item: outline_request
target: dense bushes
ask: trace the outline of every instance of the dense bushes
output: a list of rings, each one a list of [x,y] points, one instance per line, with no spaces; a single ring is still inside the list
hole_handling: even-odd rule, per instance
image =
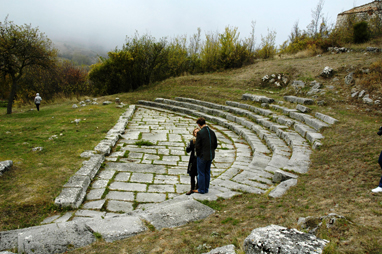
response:
[[[58,62],[46,69],[36,66],[31,66],[24,69],[24,74],[20,79],[18,83],[18,91],[15,100],[16,102],[25,103],[32,102],[37,92],[42,96],[44,100],[51,100],[58,96],[69,97],[87,95],[91,93],[93,89],[87,81],[87,71],[85,68],[79,67],[68,61]],[[6,99],[9,95],[11,87],[11,79],[7,76],[0,78],[0,94],[3,96],[0,99]]]
[[[198,33],[191,37],[188,43],[186,37],[178,37],[170,41],[165,38],[163,38],[158,41],[153,37],[149,35],[145,35],[141,36],[137,34],[132,38],[127,38],[126,43],[121,50],[116,50],[108,53],[108,58],[101,58],[100,62],[92,66],[88,76],[90,80],[99,94],[109,94],[132,91],[144,85],[163,80],[168,78],[182,75],[186,73],[195,74],[231,68],[238,68],[253,62],[254,56],[251,47],[252,40],[240,40],[237,28],[226,27],[223,34],[215,33],[206,34],[205,40],[201,43],[200,34],[200,29],[198,29]]]

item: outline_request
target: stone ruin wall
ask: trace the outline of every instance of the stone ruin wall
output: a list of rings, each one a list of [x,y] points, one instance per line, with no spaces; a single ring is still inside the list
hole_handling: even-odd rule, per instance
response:
[[[337,15],[336,28],[340,27],[346,24],[347,18],[351,15],[355,15],[357,21],[367,21],[371,26],[373,20],[379,19],[382,24],[382,1],[375,1],[368,4],[363,5],[341,13]]]

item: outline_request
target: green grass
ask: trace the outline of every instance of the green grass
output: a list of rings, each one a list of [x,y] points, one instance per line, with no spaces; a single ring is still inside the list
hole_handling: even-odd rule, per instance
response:
[[[138,147],[145,146],[151,146],[155,145],[151,142],[146,140],[142,140],[135,142],[135,145],[140,146]]]
[[[38,224],[46,217],[61,210],[56,207],[52,206],[54,199],[61,191],[62,187],[66,182],[81,166],[83,159],[79,155],[86,150],[92,150],[105,137],[106,133],[117,121],[122,111],[111,106],[89,106],[78,109],[71,109],[71,102],[55,105],[42,105],[40,111],[29,111],[27,107],[18,109],[12,115],[5,115],[5,109],[0,109],[0,140],[1,146],[0,161],[7,160],[12,160],[14,164],[12,169],[1,177],[0,192],[0,229],[4,230],[32,226]],[[43,147],[42,152],[32,152],[33,147]],[[71,123],[74,119],[82,119],[79,124]],[[52,140],[48,139],[54,135],[58,136]]]

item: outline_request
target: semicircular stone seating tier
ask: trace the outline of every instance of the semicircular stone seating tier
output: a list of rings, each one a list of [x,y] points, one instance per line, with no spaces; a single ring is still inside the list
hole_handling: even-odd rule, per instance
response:
[[[94,148],[97,152],[106,155],[105,167],[98,171],[103,155],[93,155],[75,175],[68,181],[59,197],[56,198],[56,205],[80,208],[71,219],[105,216],[96,212],[97,210],[111,212],[128,212],[170,199],[187,192],[190,187],[190,179],[186,173],[189,157],[185,150],[193,129],[197,127],[195,123],[197,117],[204,117],[217,134],[219,145],[211,171],[212,176],[210,192],[206,194],[193,194],[192,198],[200,200],[215,200],[220,197],[229,198],[244,192],[260,194],[270,190],[270,197],[279,197],[290,187],[297,183],[298,174],[306,173],[309,167],[311,150],[321,146],[320,140],[324,137],[318,132],[330,124],[308,114],[300,113],[296,110],[271,104],[273,110],[257,107],[244,103],[229,101],[224,105],[188,98],[178,97],[174,100],[158,98],[153,101],[139,101],[140,106],[132,106],[124,116],[131,120],[118,125],[117,130],[110,130],[106,139]],[[265,98],[246,94],[242,98],[261,102]],[[154,145],[148,146],[137,141],[149,141]],[[86,165],[97,164],[94,170]],[[331,119],[320,114],[321,119]]]
[[[314,116],[274,104],[269,105],[272,110],[258,107],[244,103],[229,101],[224,105],[188,98],[179,97],[174,100],[158,98],[154,101],[139,101],[139,105],[131,105],[105,137],[93,150],[86,153],[89,160],[84,161],[83,166],[68,180],[60,194],[55,200],[55,205],[77,209],[61,215],[56,215],[45,219],[42,226],[0,232],[0,250],[15,248],[27,253],[28,248],[35,249],[36,245],[63,246],[63,234],[72,237],[71,231],[75,232],[73,239],[80,239],[79,243],[74,244],[75,248],[88,245],[96,240],[92,232],[99,232],[106,241],[119,240],[148,230],[143,221],[150,223],[157,229],[180,226],[189,222],[203,219],[213,213],[212,209],[194,200],[215,200],[220,197],[229,198],[244,192],[261,194],[269,191],[269,196],[278,197],[284,194],[289,188],[297,183],[298,175],[309,171],[311,150],[319,147],[323,138],[321,130],[334,124],[337,120],[317,112]],[[204,117],[217,134],[218,146],[211,170],[211,181],[209,193],[201,194],[184,195],[190,188],[190,179],[186,172],[189,156],[185,151],[198,117]],[[263,96],[245,94],[242,98],[258,102],[274,101]],[[84,234],[77,234],[80,227],[89,237],[89,241],[82,241]],[[288,98],[300,104],[304,104],[303,98]],[[56,236],[57,242],[52,242],[52,235]]]
[[[243,103],[228,101],[224,105],[188,98],[178,97],[174,100],[158,98],[153,101],[140,101],[138,106],[115,147],[114,151],[110,154],[110,144],[107,148],[105,167],[91,177],[92,181],[88,185],[84,202],[76,205],[77,208],[82,204],[81,209],[77,210],[71,220],[93,218],[106,215],[105,212],[101,214],[95,211],[107,211],[111,215],[116,212],[130,212],[138,208],[144,209],[155,203],[159,203],[183,194],[190,189],[190,179],[186,172],[189,156],[185,151],[188,141],[192,138],[191,134],[196,125],[196,117],[204,117],[217,134],[219,144],[211,170],[211,185],[209,194],[192,194],[193,198],[199,200],[215,200],[220,197],[228,198],[245,192],[259,194],[269,191],[270,197],[278,197],[284,194],[286,190],[297,183],[298,174],[308,172],[311,151],[321,145],[320,140],[324,137],[318,132],[331,125],[308,114],[300,113],[295,109],[291,109],[277,105],[270,105],[273,110],[266,109]],[[150,141],[152,145],[148,146],[143,142],[140,146],[139,141]],[[243,99],[255,97],[243,94]]]

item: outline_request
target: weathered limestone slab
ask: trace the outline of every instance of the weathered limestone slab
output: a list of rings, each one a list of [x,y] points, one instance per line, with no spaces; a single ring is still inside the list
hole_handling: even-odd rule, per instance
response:
[[[288,162],[283,168],[287,170],[290,170],[302,174],[307,173],[308,170],[311,162],[310,163],[310,158],[311,150],[308,148],[301,147],[300,149],[296,148],[295,149],[292,155],[292,156]]]
[[[316,112],[315,117],[316,117],[325,122],[329,124],[334,124],[338,122],[338,120],[329,116],[323,114],[318,112]]]
[[[60,194],[55,200],[55,205],[57,205],[63,207],[67,207],[78,208],[81,204],[84,199],[86,192],[83,188],[63,188],[63,189]]]
[[[110,162],[106,164],[106,169],[112,169],[118,171],[138,172],[143,173],[149,173],[166,174],[167,172],[165,166],[161,165],[142,164],[132,163],[118,163]]]
[[[146,184],[134,183],[116,182],[114,182],[110,184],[109,189],[112,190],[132,191],[136,191],[145,192],[147,187],[147,185]]]
[[[309,115],[308,115],[301,113],[290,113],[290,117],[300,121],[312,127],[316,130],[319,131],[324,128],[329,127],[330,127],[328,124],[321,121]]]
[[[101,234],[103,239],[107,242],[112,242],[118,240],[127,238],[133,236],[142,232],[146,231],[147,229],[143,222],[141,221],[139,217],[135,216],[117,216],[119,217],[114,217],[101,220],[93,221],[86,222],[86,225],[94,231]]]
[[[100,153],[100,154],[109,155],[111,151],[111,147],[110,143],[104,142],[102,141],[98,144],[97,145],[94,150]]]
[[[221,247],[216,248],[212,250],[207,253],[204,254],[236,254],[235,247],[232,243],[231,245],[228,245]]]
[[[152,183],[154,178],[154,175],[152,174],[137,173],[133,173],[130,179],[130,182],[147,183]]]
[[[88,217],[96,219],[102,219],[106,214],[106,212],[97,211],[87,210],[77,210],[75,214],[76,216],[83,217]]]
[[[154,181],[155,184],[175,184],[179,183],[178,176],[162,175],[156,175]]]
[[[297,103],[305,105],[312,105],[314,104],[314,100],[313,100],[309,98],[305,98],[293,96],[284,96],[284,100],[289,101],[287,102]]]
[[[312,109],[307,107],[300,104],[299,103],[296,107],[297,110],[303,113],[309,113],[313,110]]]
[[[244,244],[244,250],[246,254],[253,253],[278,253],[282,254],[297,253],[308,253],[312,254],[317,253],[322,253],[325,246],[329,241],[320,239],[315,237],[314,235],[301,232],[295,229],[290,229],[280,226],[275,225],[271,225],[266,227],[254,229],[249,236],[245,239]]]
[[[320,133],[316,133],[308,132],[306,136],[306,137],[309,141],[312,144],[316,143],[315,142],[320,140],[324,138],[324,136]]]
[[[105,204],[106,200],[99,200],[95,201],[92,201],[86,202],[83,206],[84,209],[98,209],[100,210],[103,206]]]
[[[73,216],[73,212],[68,212],[66,213],[59,218],[55,220],[55,223],[61,223],[66,222]]]
[[[162,193],[137,193],[136,201],[139,202],[144,202],[142,203],[149,202],[153,202],[157,203],[158,202],[162,202],[166,200],[166,194]]]
[[[130,202],[119,201],[113,200],[109,200],[107,204],[107,209],[108,211],[117,212],[129,212],[133,211],[133,204]]]
[[[115,191],[114,191],[111,191],[107,194],[106,199],[116,200],[125,201],[134,201],[134,192]]]
[[[18,253],[24,253],[46,254],[55,253],[62,253],[78,248],[86,246],[94,242],[96,239],[91,230],[83,223],[68,222],[66,223],[49,224],[44,226],[29,228],[29,230],[18,235]]]
[[[280,183],[280,184],[276,186],[276,188],[272,190],[269,194],[269,196],[275,198],[280,197],[285,194],[287,190],[291,187],[296,185],[297,183],[297,179],[290,179],[285,181],[284,181]]]
[[[20,229],[5,231],[0,231],[0,250],[12,249],[17,248],[18,242],[18,236],[20,233],[28,231],[31,228],[22,228],[24,229]]]
[[[295,124],[294,127],[295,131],[301,135],[302,137],[306,137],[307,133],[316,133],[316,131],[312,128],[306,125],[302,124]]]
[[[106,188],[109,181],[108,180],[104,180],[100,179],[102,180],[97,180],[93,181],[92,186],[92,188],[97,189],[102,189]]]
[[[276,183],[282,182],[291,179],[297,179],[298,177],[297,175],[287,172],[283,171],[279,169],[275,171],[272,180],[275,184]]]
[[[148,190],[148,192],[157,192],[161,193],[172,192],[174,193],[175,191],[174,186],[173,184],[169,185],[160,185],[152,184],[154,185],[149,185]]]
[[[232,190],[237,190],[246,192],[250,193],[259,194],[264,193],[264,190],[262,190],[258,188],[250,186],[244,184],[238,183],[228,180],[215,179],[213,182],[214,186],[215,185],[221,186]]]
[[[223,193],[217,189],[213,188],[210,185],[209,192],[204,194],[194,193],[190,196],[194,199],[200,201],[208,200],[209,201],[215,201],[217,200],[219,196],[218,195]]]
[[[119,173],[118,173],[114,179],[114,181],[118,181],[125,182],[129,181],[131,174],[130,172],[121,172]]]
[[[138,211],[134,213],[140,217],[148,221],[158,230],[165,228],[170,228],[183,225],[193,221],[195,221],[203,219],[214,213],[213,209],[198,202],[190,198],[175,198],[175,199],[156,204],[148,208],[143,211]]]
[[[104,187],[103,189],[94,189],[90,190],[88,194],[86,195],[86,199],[89,200],[94,200],[101,199],[102,196],[105,191]]]
[[[250,94],[243,94],[242,96],[242,100],[249,100],[262,103],[273,103],[274,101],[274,99],[266,97],[267,96],[261,96]]]
[[[47,224],[51,223],[60,217],[60,215],[53,215],[55,216],[48,217],[44,219],[41,223],[42,224]]]

